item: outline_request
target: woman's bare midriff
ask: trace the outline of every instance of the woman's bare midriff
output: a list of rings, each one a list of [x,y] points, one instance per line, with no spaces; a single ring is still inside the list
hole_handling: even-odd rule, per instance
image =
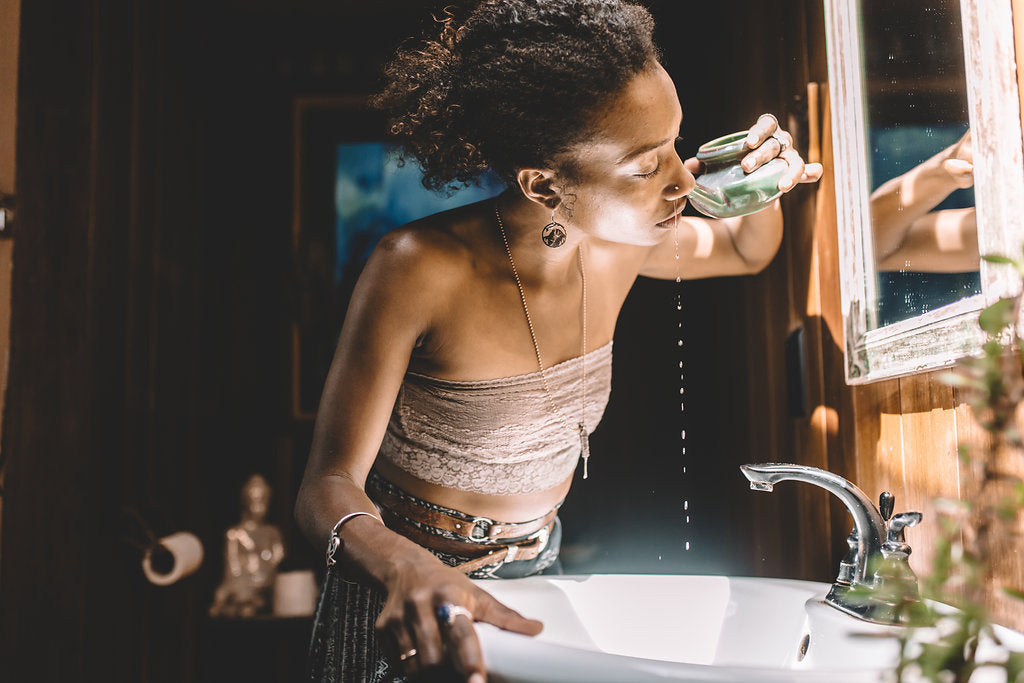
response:
[[[436,485],[414,477],[383,458],[378,458],[374,466],[380,475],[408,493],[431,503],[458,510],[469,515],[484,517],[503,522],[521,522],[541,517],[564,499],[572,482],[572,476],[555,486],[545,490],[527,494],[511,495],[498,495],[459,490]]]

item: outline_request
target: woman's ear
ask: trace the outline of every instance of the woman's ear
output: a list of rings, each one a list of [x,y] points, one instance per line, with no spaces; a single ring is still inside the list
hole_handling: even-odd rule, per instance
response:
[[[550,210],[554,210],[562,201],[559,189],[555,184],[555,176],[553,171],[544,169],[521,169],[516,176],[517,181],[525,197],[534,202]]]

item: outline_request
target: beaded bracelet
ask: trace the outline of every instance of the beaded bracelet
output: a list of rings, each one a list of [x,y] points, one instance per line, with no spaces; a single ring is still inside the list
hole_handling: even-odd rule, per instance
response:
[[[326,554],[326,561],[327,567],[333,567],[336,563],[335,555],[340,552],[343,547],[343,542],[340,536],[340,532],[344,524],[356,517],[365,515],[375,519],[383,524],[379,517],[368,512],[362,511],[355,511],[347,514],[340,518],[333,527],[329,541]]]

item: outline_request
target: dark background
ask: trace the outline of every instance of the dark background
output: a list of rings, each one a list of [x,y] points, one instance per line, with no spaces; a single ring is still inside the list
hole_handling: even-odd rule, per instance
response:
[[[212,621],[205,614],[222,573],[222,533],[238,519],[238,490],[250,473],[262,472],[274,488],[270,519],[283,528],[289,555],[281,569],[319,568],[323,554],[300,538],[290,514],[309,446],[312,424],[292,411],[292,331],[303,297],[303,257],[292,246],[294,114],[297,98],[361,95],[374,91],[383,60],[445,3],[224,0],[165,2],[35,0],[23,3],[18,114],[19,231],[15,250],[10,391],[4,433],[5,485],[0,587],[5,668],[13,680],[142,681],[297,680],[309,625],[306,620]],[[616,333],[612,400],[592,442],[591,478],[577,483],[563,509],[566,570],[574,572],[638,572],[794,575],[783,540],[777,547],[751,538],[758,509],[737,465],[766,458],[761,439],[746,426],[781,393],[764,389],[784,365],[779,338],[766,362],[750,352],[768,343],[768,330],[746,326],[746,295],[765,276],[681,283],[639,280],[626,303]],[[820,8],[813,3],[651,1],[666,66],[677,82],[683,107],[685,148],[692,153],[701,142],[749,126],[763,110],[795,122],[798,140],[803,133],[808,40],[820,41]],[[149,585],[139,570],[140,553],[128,541],[136,512],[158,536],[184,529],[202,538],[208,555],[197,574],[165,589]],[[680,414],[679,361],[684,362],[686,411]],[[778,511],[796,509],[776,493]]]

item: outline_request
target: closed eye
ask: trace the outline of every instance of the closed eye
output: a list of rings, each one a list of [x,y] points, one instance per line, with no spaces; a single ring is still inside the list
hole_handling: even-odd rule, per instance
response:
[[[634,176],[646,179],[651,178],[658,174],[660,171],[662,166],[660,157],[657,166],[652,171],[644,173],[638,173]],[[677,155],[679,152],[679,146],[683,140],[682,136],[677,136],[673,142]]]
[[[636,177],[645,178],[649,178],[653,177],[659,173],[661,169],[661,163],[659,159],[658,165],[651,171],[646,173],[639,173],[635,174]]]

